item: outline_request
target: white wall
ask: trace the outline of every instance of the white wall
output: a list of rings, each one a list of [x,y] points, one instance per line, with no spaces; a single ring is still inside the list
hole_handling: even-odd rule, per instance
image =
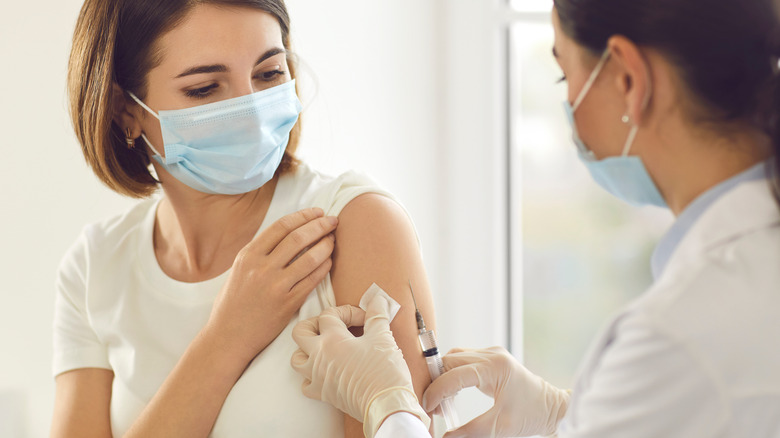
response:
[[[51,324],[53,313],[54,279],[59,260],[85,223],[128,207],[129,203],[100,186],[85,166],[66,115],[64,93],[66,64],[73,24],[81,3],[76,0],[61,0],[43,5],[39,2],[5,2],[0,17],[0,88],[0,134],[2,138],[3,157],[0,161],[0,181],[2,185],[0,229],[0,277],[3,281],[0,315],[0,436],[38,437],[47,435],[53,401],[53,380],[50,373],[51,353]]]
[[[351,168],[365,170],[398,196],[414,217],[424,248],[427,267],[436,294],[440,336],[444,349],[457,345],[475,347],[504,342],[505,324],[503,302],[506,275],[502,180],[502,102],[494,92],[501,87],[500,46],[494,46],[493,9],[499,0],[374,0],[288,0],[297,51],[313,77],[304,77],[306,114],[302,156],[318,168],[335,173]],[[133,203],[103,188],[84,164],[66,113],[64,92],[67,57],[72,30],[81,0],[60,0],[42,5],[37,2],[7,2],[0,17],[0,103],[0,132],[4,153],[1,161],[0,276],[4,281],[0,311],[0,436],[46,436],[53,402],[53,380],[50,375],[53,284],[58,261],[84,224],[122,211]],[[470,417],[480,403],[461,402],[464,417]]]

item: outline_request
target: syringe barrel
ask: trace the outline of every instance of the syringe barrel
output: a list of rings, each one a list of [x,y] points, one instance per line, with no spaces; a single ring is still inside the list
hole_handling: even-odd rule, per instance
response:
[[[435,333],[431,330],[425,330],[420,332],[418,336],[422,349],[424,353],[432,349],[437,348]]]
[[[444,373],[444,368],[441,355],[438,350],[435,335],[432,330],[426,330],[419,333],[418,337],[420,342],[429,372],[432,380],[437,379],[440,375]],[[451,397],[443,400],[440,406],[448,430],[451,430],[459,426],[459,420],[453,406]]]
[[[439,353],[434,332],[431,330],[427,330],[420,332],[418,336],[429,371],[432,379],[438,378],[444,371],[444,369],[440,353]]]
[[[435,380],[437,378],[443,373],[443,365],[441,357],[438,353],[435,356],[425,357],[431,379],[431,380]]]
[[[454,408],[452,398],[447,398],[442,400],[440,406],[447,430],[451,430],[456,428],[460,426],[459,418]]]

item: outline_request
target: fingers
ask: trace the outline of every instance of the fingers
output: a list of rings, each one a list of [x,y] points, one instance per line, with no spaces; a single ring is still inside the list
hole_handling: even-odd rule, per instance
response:
[[[282,263],[283,268],[292,262],[298,257],[303,258],[312,251],[311,249],[302,254],[300,253],[316,243],[328,240],[323,238],[334,231],[338,223],[338,219],[334,217],[320,217],[303,224],[288,233],[270,253],[278,260]]]
[[[291,365],[294,370],[303,376],[306,381],[310,382],[312,378],[313,368],[313,364],[309,360],[309,356],[300,349],[297,349],[293,354],[291,358]]]
[[[311,354],[318,341],[316,338],[319,334],[319,317],[315,317],[309,319],[303,320],[297,323],[292,330],[292,337],[294,341],[306,355]]]
[[[487,358],[483,354],[482,350],[464,349],[451,349],[442,359],[446,371],[465,365],[487,361]]]
[[[473,367],[466,366],[453,369],[444,373],[430,384],[423,396],[422,406],[427,412],[431,412],[439,406],[442,400],[453,396],[464,388],[478,386],[480,385],[479,375]]]
[[[312,272],[330,258],[335,246],[335,237],[331,234],[322,239],[295,259],[295,260],[283,269],[297,280],[303,278]]]
[[[258,238],[254,239],[251,244],[256,246],[258,250],[265,254],[269,254],[285,237],[298,228],[311,221],[324,216],[323,210],[319,208],[309,208],[285,216],[275,222],[259,235]]]
[[[305,380],[302,385],[302,391],[305,396],[312,399],[318,400],[322,400],[322,390],[321,386],[315,385],[309,380]]]
[[[319,317],[319,326],[321,334],[330,333],[336,334],[343,336],[354,337],[347,329],[354,326],[364,326],[365,313],[362,309],[348,305],[342,306],[329,308],[324,310]]]
[[[322,400],[322,385],[315,385],[313,381],[307,378],[302,383],[301,388],[302,392],[306,397],[317,400]]]
[[[354,336],[346,329],[351,326],[363,326],[365,313],[362,309],[348,305],[325,309],[319,316],[298,322],[293,329],[292,334],[293,339],[300,348],[293,356],[293,362],[299,359],[304,361],[308,359],[308,355],[312,354],[316,348],[317,344],[323,342],[318,336],[327,333],[332,336],[339,336],[353,338]]]
[[[374,332],[389,331],[390,327],[389,314],[390,304],[385,296],[381,294],[377,294],[368,304],[366,307],[365,318],[364,333]]]
[[[330,258],[328,258],[316,269],[304,277],[293,286],[290,291],[290,299],[295,306],[299,307],[303,304],[303,302],[309,294],[328,274],[332,266],[332,262]]]

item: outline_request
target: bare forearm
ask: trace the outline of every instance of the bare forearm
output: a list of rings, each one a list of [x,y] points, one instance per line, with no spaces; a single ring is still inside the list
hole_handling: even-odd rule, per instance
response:
[[[168,438],[185,437],[206,437],[210,432],[228,394],[246,367],[248,360],[230,352],[226,345],[204,331],[197,336],[166,380],[129,431],[125,434],[125,438],[149,437],[164,437]]]

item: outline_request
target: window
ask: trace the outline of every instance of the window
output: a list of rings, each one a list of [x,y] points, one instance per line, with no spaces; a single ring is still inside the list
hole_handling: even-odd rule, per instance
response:
[[[511,350],[533,371],[559,387],[572,387],[574,373],[588,346],[611,315],[633,298],[642,293],[652,282],[649,261],[656,241],[670,222],[668,212],[652,207],[638,209],[624,205],[596,185],[578,160],[563,109],[567,88],[565,83],[557,84],[562,73],[552,57],[553,31],[550,22],[551,1],[547,0],[510,0],[507,51],[509,147],[509,177],[510,291],[511,309],[509,335]]]
[[[441,144],[437,152],[441,196],[439,264],[442,274],[437,280],[437,331],[443,352],[452,347],[479,348],[502,344],[536,373],[559,387],[571,387],[577,365],[600,327],[629,300],[643,292],[651,282],[649,260],[655,243],[671,221],[668,212],[653,208],[638,209],[624,205],[596,185],[577,158],[563,109],[568,86],[556,83],[562,74],[552,56],[551,0],[466,0],[440,3],[439,25],[441,110],[439,116]],[[463,422],[486,411],[493,403],[476,390],[465,390],[455,398],[456,408]]]

